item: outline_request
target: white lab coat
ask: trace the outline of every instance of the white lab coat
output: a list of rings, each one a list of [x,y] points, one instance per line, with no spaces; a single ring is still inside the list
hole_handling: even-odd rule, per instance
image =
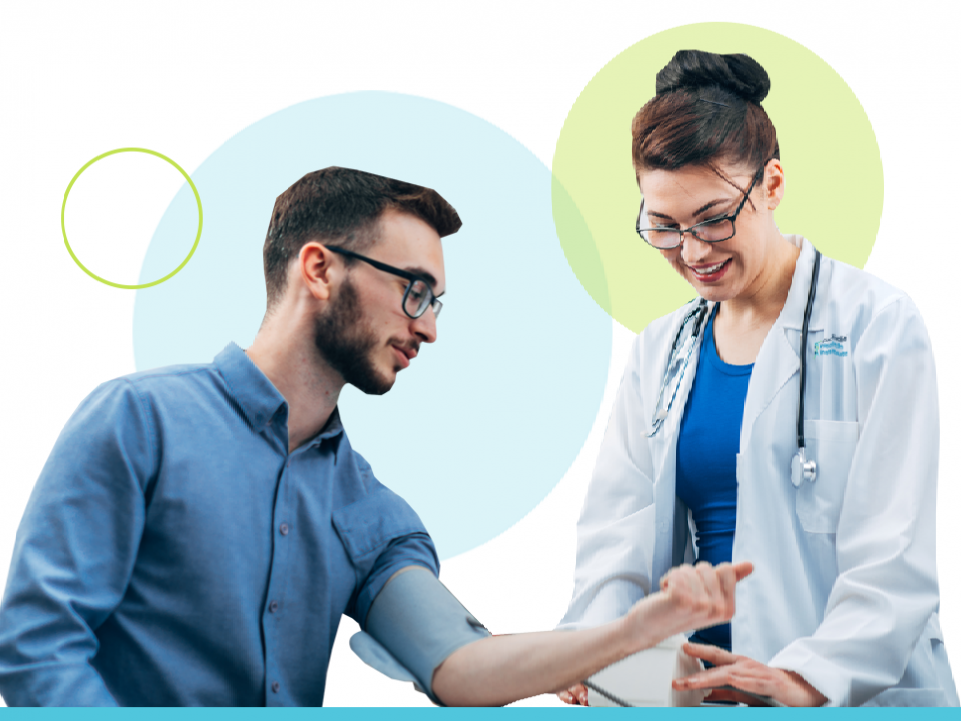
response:
[[[797,449],[796,431],[800,362],[800,334],[814,260],[814,246],[797,235],[787,238],[801,249],[786,304],[759,351],[747,392],[736,467],[738,490],[733,561],[752,560],[755,573],[738,585],[732,631],[733,652],[779,668],[795,671],[828,697],[830,705],[959,705],[938,620],[939,600],[935,552],[935,509],[939,446],[937,383],[930,341],[916,306],[905,294],[860,270],[822,256],[817,292],[809,326],[804,428],[808,457],[817,460],[817,480],[793,485],[790,466]],[[696,369],[696,348],[667,419],[655,438],[646,438],[669,350],[687,306],[650,324],[633,345],[579,521],[574,593],[561,628],[588,627],[616,619],[655,586],[670,567],[694,559],[694,523],[688,510],[675,495],[676,435]],[[827,343],[828,353],[814,354],[815,345],[833,336],[844,338]]]

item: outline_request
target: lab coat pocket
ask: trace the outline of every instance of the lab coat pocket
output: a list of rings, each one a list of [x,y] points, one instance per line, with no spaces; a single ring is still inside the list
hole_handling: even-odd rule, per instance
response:
[[[812,533],[836,533],[843,498],[858,438],[858,422],[807,420],[804,424],[805,444],[808,458],[814,460],[818,466],[815,481],[802,480],[797,489],[796,511],[800,522],[805,531]]]

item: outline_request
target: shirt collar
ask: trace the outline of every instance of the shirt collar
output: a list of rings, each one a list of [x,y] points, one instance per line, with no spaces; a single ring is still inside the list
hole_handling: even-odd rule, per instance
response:
[[[241,348],[232,342],[217,355],[214,362],[220,371],[230,393],[237,402],[253,431],[258,433],[264,429],[282,407],[286,407],[286,400],[271,382]],[[322,441],[338,436],[344,432],[338,409],[335,408],[323,429],[314,437],[303,445],[318,446]]]
[[[286,405],[286,400],[271,382],[241,348],[232,342],[215,357],[214,364],[219,370],[230,393],[239,405],[253,431],[260,433],[281,407]]]
[[[319,434],[306,443],[305,445],[315,446],[319,446],[324,440],[333,438],[342,434],[344,429],[339,414],[339,410],[336,406],[324,427]]]

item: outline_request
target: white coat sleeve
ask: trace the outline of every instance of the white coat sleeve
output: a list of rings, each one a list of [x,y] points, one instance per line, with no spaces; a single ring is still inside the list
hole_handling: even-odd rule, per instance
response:
[[[557,628],[582,628],[595,626],[615,619],[625,614],[633,604],[650,592],[654,536],[653,467],[647,436],[649,421],[642,393],[641,371],[644,343],[643,333],[634,342],[602,443],[577,528],[577,549],[573,596],[568,610]]]
[[[853,456],[839,514],[836,536],[837,578],[829,595],[823,619],[814,634],[789,644],[770,661],[771,666],[795,671],[828,697],[830,705],[860,705],[901,678],[928,618],[939,606],[935,551],[935,508],[939,447],[939,417],[934,360],[929,339],[917,307],[904,295],[878,312],[868,324],[852,354],[857,382],[859,437]]]

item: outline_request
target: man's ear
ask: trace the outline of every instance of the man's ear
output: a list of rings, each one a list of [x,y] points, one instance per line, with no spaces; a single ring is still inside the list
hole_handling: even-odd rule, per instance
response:
[[[295,270],[307,289],[315,299],[328,300],[331,294],[332,283],[338,275],[338,270],[333,267],[334,259],[334,254],[316,240],[304,244],[297,257]]]

